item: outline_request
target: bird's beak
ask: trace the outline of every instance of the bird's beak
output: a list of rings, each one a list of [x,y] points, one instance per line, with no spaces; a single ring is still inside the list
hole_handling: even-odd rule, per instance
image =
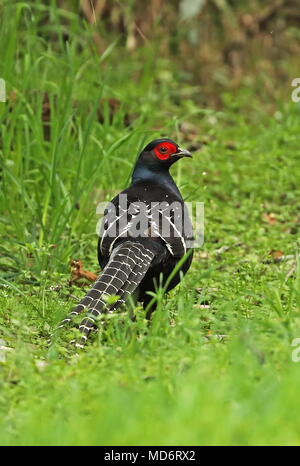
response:
[[[192,155],[188,150],[182,149],[179,147],[177,151],[174,155],[180,157],[192,157]]]

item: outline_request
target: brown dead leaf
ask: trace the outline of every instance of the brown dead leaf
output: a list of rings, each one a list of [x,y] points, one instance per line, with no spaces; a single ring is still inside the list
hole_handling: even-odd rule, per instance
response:
[[[283,256],[283,252],[280,250],[273,250],[273,249],[269,252],[268,256],[269,254],[273,259],[277,259]]]
[[[70,262],[71,268],[71,279],[69,283],[70,285],[73,284],[79,280],[82,279],[88,280],[89,282],[93,282],[97,279],[97,275],[92,272],[87,271],[83,269],[82,262],[83,261],[77,260],[73,260],[73,258]],[[80,287],[84,284],[80,283],[79,285]]]
[[[264,213],[262,216],[262,220],[271,225],[272,225],[276,224],[277,220],[276,219],[275,214],[271,213]]]

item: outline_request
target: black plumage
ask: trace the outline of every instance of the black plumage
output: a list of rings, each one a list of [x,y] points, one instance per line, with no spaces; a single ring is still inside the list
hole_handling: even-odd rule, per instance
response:
[[[189,247],[192,240],[192,225],[181,195],[169,171],[172,164],[183,157],[191,157],[190,152],[181,149],[173,140],[164,138],[153,141],[145,147],[139,156],[133,172],[131,185],[112,200],[105,211],[98,244],[98,260],[103,271],[88,293],[61,324],[59,328],[71,321],[72,317],[86,311],[86,315],[80,325],[81,339],[76,343],[76,347],[83,347],[92,328],[96,327],[99,315],[104,312],[112,312],[125,303],[129,295],[134,294],[148,311],[147,315],[148,319],[155,308],[155,303],[151,304],[152,296],[147,292],[153,292],[158,284],[164,284],[181,259],[182,263],[168,284],[166,291],[170,290],[178,284],[182,275],[186,273],[192,263],[192,251]],[[109,296],[116,296],[115,300],[110,300]]]

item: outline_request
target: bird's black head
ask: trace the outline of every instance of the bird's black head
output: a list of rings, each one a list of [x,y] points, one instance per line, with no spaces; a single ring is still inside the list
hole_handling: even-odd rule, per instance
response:
[[[183,149],[178,146],[173,140],[166,138],[162,138],[154,140],[147,145],[139,155],[138,162],[148,166],[154,167],[158,169],[169,168],[172,164],[178,160],[183,157],[192,157],[189,151]]]

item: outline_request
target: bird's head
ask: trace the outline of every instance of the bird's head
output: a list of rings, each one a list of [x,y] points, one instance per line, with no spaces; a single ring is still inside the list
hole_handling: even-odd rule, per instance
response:
[[[159,169],[168,169],[172,164],[178,160],[183,157],[192,157],[190,152],[178,146],[173,140],[166,138],[162,138],[154,140],[147,145],[140,154],[138,159],[139,163]]]

